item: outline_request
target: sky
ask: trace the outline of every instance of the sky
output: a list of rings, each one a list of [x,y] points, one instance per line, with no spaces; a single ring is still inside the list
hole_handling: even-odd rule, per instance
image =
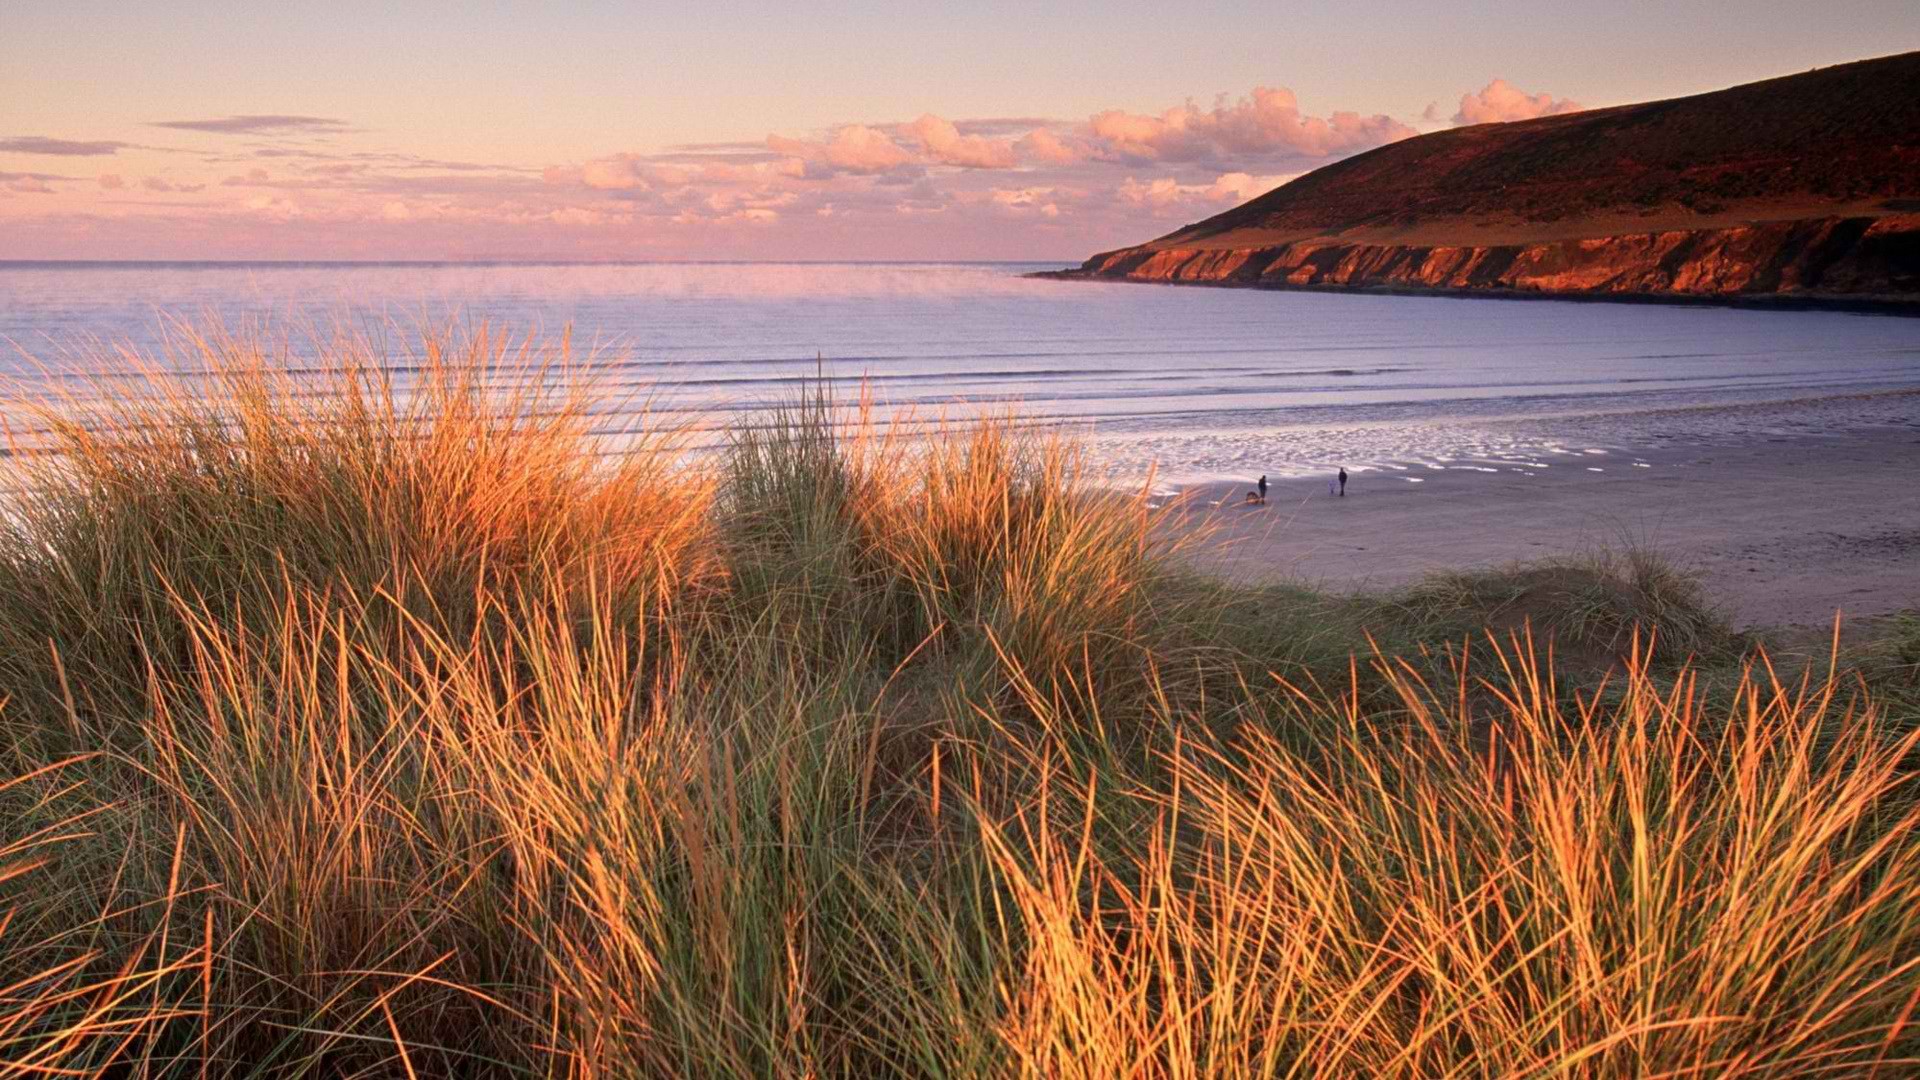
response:
[[[1920,4],[1913,0],[1668,2],[1535,0],[1338,3],[874,3],[816,0],[809,4],[283,0],[273,3],[0,0],[0,259],[1078,259],[1192,223],[1339,158],[1424,131],[1695,93],[1845,61],[1920,49]]]

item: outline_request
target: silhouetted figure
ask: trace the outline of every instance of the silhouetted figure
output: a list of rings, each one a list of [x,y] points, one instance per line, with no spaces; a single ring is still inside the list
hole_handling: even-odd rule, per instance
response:
[[[1263,502],[1267,499],[1268,485],[1267,477],[1263,474],[1259,479],[1257,487],[1260,499]]]
[[[1349,476],[1343,466],[1338,472],[1339,495],[1344,498],[1345,489],[1347,482]]]

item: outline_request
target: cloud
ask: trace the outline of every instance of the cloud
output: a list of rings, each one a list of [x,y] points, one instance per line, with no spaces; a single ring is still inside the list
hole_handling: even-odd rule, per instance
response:
[[[805,175],[804,164],[796,159],[739,160],[739,155],[704,156],[670,155],[670,159],[633,153],[621,153],[590,160],[579,166],[550,166],[542,171],[542,180],[549,185],[579,185],[602,191],[626,193],[623,197],[633,199],[650,194],[670,192],[696,185],[728,185],[761,188],[780,175],[798,179]]]
[[[1585,107],[1576,102],[1564,99],[1557,100],[1545,93],[1530,95],[1497,76],[1479,92],[1461,96],[1458,112],[1451,118],[1455,126],[1513,121],[1580,111]]]
[[[68,180],[73,178],[54,174],[15,172],[0,172],[0,187],[12,192],[42,194],[52,194],[55,190],[48,181]]]
[[[1187,200],[1200,190],[1194,186],[1181,185],[1173,177],[1163,177],[1144,182],[1129,176],[1114,193],[1121,202],[1138,207],[1156,209],[1168,207]]]
[[[595,226],[614,224],[628,224],[631,220],[630,215],[576,206],[567,206],[552,210],[546,218],[554,224],[569,227]]]
[[[1159,177],[1145,182],[1129,175],[1113,192],[1113,199],[1122,204],[1141,208],[1162,216],[1178,213],[1211,212],[1223,205],[1236,205],[1263,194],[1291,179],[1291,175],[1253,175],[1240,170],[1221,174],[1210,182],[1184,184],[1172,177]]]
[[[1092,154],[1092,149],[1085,141],[1077,138],[1064,138],[1050,128],[1034,128],[1015,143],[1015,149],[1021,157],[1029,161],[1055,165],[1071,165],[1088,159]]]
[[[766,145],[776,152],[800,159],[806,163],[808,177],[825,176],[838,172],[866,175],[890,173],[916,166],[916,157],[879,129],[861,123],[839,127],[827,141],[808,141],[770,135]]]
[[[1119,246],[1260,195],[1296,172],[1413,132],[1390,117],[1337,112],[1306,115],[1289,90],[1262,87],[1246,95],[1146,112],[1112,109],[1071,120],[1043,116],[949,117],[916,109],[878,120],[850,118],[814,131],[770,134],[763,140],[693,143],[562,160],[543,169],[438,160],[373,142],[362,128],[324,117],[254,114],[158,121],[166,129],[235,137],[180,151],[195,164],[148,177],[88,168],[83,178],[21,173],[0,178],[0,191],[59,189],[56,200],[14,196],[8,221],[115,220],[115,236],[147,228],[153,252],[179,250],[181,222],[226,232],[232,243],[296,255],[298,245],[348,245],[354,250],[621,254],[640,244],[655,252],[733,258],[783,258],[827,252],[853,257],[1055,257]],[[112,196],[121,187],[173,195],[208,185],[212,195],[126,201]]]
[[[764,207],[747,207],[720,217],[715,220],[721,224],[737,224],[766,225],[775,222],[779,216],[776,210]]]
[[[1220,175],[1206,190],[1207,197],[1213,200],[1236,203],[1244,202],[1264,194],[1292,179],[1299,174],[1269,175],[1251,175],[1241,170]]]
[[[1014,148],[1010,143],[978,135],[963,135],[954,123],[929,113],[923,115],[905,127],[904,132],[919,143],[926,155],[940,164],[979,169],[1007,169],[1015,166]]]
[[[114,141],[83,141],[34,136],[19,136],[0,139],[0,152],[64,156],[98,156],[109,155],[132,144]]]
[[[1032,117],[991,117],[956,120],[954,125],[963,134],[1011,138],[1019,136],[1035,128],[1050,127],[1064,122],[1054,118]]]
[[[142,179],[142,186],[151,191],[166,193],[187,193],[196,192],[204,189],[206,185],[202,184],[182,184],[171,182],[161,177],[149,176]]]
[[[626,190],[645,189],[649,187],[644,159],[635,154],[620,154],[587,162],[580,170],[580,179],[587,187],[603,190]]]
[[[1153,116],[1110,110],[1094,115],[1087,126],[1099,154],[1134,162],[1193,162],[1228,165],[1285,158],[1320,158],[1372,148],[1416,133],[1412,128],[1386,115],[1363,116],[1352,112],[1336,112],[1324,118],[1302,114],[1292,90],[1256,86],[1251,95],[1228,105],[1223,95],[1211,110],[1202,110],[1190,102]]]
[[[244,206],[247,211],[273,220],[288,221],[303,216],[301,206],[289,199],[262,194],[248,199]]]
[[[1011,189],[997,188],[989,192],[989,201],[996,207],[1015,215],[1031,213],[1046,218],[1057,218],[1061,213],[1058,196],[1062,194],[1059,189],[1049,186]]]
[[[270,114],[247,114],[208,119],[175,120],[152,122],[148,126],[171,129],[224,134],[291,134],[298,133],[321,134],[338,133],[350,129],[346,121],[337,119],[298,115]]]

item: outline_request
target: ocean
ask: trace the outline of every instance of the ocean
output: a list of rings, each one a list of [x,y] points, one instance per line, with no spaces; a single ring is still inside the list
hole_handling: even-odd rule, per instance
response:
[[[1920,382],[1920,320],[1883,315],[1680,306],[1262,291],[1034,280],[1022,275],[1060,264],[11,263],[0,263],[0,373],[22,381],[68,376],[99,361],[101,345],[122,346],[163,367],[177,327],[215,320],[287,342],[294,360],[310,359],[312,338],[343,324],[391,342],[396,364],[406,362],[405,338],[420,327],[456,322],[555,337],[564,332],[626,408],[721,435],[822,372],[849,401],[863,380],[885,413],[921,419],[1008,407],[1033,422],[1064,425],[1087,439],[1096,461],[1122,479],[1154,469],[1160,483],[1349,470],[1497,470],[1540,465],[1562,455],[1613,456],[1624,466],[1659,445],[1915,424]],[[632,423],[631,415],[608,415],[608,431]]]

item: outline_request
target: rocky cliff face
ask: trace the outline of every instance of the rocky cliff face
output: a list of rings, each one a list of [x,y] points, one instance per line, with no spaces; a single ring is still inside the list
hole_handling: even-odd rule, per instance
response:
[[[1523,294],[1722,299],[1773,297],[1784,299],[1875,301],[1920,306],[1920,213],[1878,217],[1833,217],[1499,246],[1401,246],[1314,238],[1248,248],[1145,245],[1096,255],[1067,276],[1158,282],[1286,287],[1386,288]]]

